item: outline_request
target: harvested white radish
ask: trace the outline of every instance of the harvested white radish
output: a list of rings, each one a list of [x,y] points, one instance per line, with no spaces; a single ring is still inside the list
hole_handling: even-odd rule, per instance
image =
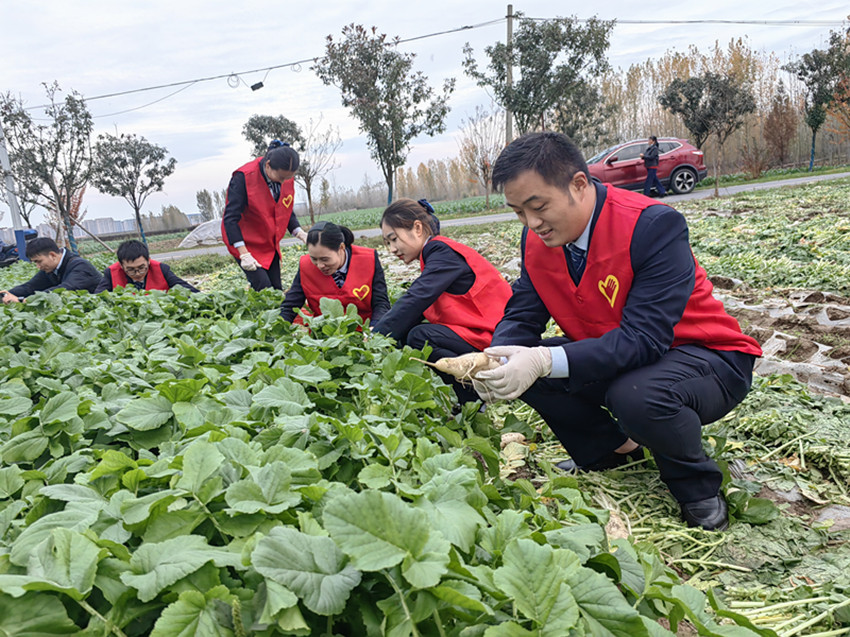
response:
[[[442,358],[433,363],[419,359],[413,359],[424,363],[444,373],[449,374],[461,381],[470,381],[475,374],[481,371],[494,369],[499,367],[500,363],[492,359],[482,352],[474,352],[455,357]]]

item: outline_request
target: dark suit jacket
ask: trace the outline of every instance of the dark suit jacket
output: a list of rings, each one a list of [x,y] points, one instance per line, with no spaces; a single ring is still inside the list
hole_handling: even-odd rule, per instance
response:
[[[95,291],[101,279],[101,274],[86,260],[76,255],[72,255],[66,251],[63,261],[55,271],[50,273],[39,271],[30,281],[7,290],[12,294],[19,297],[27,297],[39,291],[52,291],[57,289],[78,290],[86,290],[91,293]]]

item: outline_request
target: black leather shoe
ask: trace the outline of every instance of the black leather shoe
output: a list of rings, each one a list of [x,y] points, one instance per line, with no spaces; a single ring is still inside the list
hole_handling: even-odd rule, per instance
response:
[[[574,460],[570,459],[557,463],[555,467],[566,472],[589,471],[598,471],[612,469],[633,462],[639,461],[644,459],[644,447],[640,445],[631,451],[624,454],[613,452],[591,464],[584,466],[577,465]]]
[[[681,504],[682,517],[689,527],[700,527],[706,530],[726,530],[729,524],[727,503],[721,493],[714,497],[698,501]]]

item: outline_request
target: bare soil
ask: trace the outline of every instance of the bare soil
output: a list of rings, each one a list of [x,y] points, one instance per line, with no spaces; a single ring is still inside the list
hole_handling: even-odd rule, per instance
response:
[[[734,280],[724,277],[712,277],[716,293],[723,301],[728,312],[738,320],[745,332],[757,340],[764,350],[764,355],[756,364],[756,373],[789,373],[816,391],[840,396],[850,400],[850,298],[814,290],[798,290],[776,291],[777,295],[765,298],[763,294],[750,291]]]

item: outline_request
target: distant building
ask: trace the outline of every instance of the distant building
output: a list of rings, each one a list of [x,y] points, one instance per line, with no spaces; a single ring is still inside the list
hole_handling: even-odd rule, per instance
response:
[[[108,234],[112,234],[118,232],[122,232],[121,225],[110,217],[104,218],[86,219],[82,221],[82,225],[88,230],[95,235]]]

